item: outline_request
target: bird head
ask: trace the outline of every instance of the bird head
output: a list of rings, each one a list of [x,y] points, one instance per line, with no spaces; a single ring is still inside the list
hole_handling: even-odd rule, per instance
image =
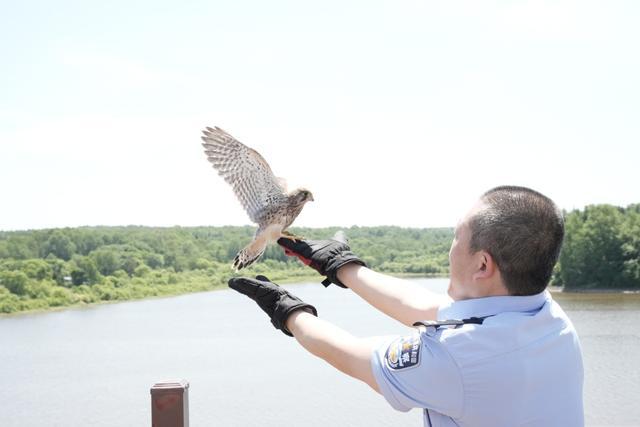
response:
[[[312,193],[308,190],[304,188],[300,188],[295,190],[293,194],[292,194],[294,202],[298,205],[302,205],[307,202],[310,201],[314,201],[314,199]]]

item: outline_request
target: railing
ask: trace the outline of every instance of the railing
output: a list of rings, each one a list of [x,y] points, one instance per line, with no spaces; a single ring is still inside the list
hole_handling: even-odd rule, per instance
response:
[[[189,383],[183,379],[179,381],[165,381],[154,384],[150,389],[151,401],[152,427],[189,427],[188,394]]]

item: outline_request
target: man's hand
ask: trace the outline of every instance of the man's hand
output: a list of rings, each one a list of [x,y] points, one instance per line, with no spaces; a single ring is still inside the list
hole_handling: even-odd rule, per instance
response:
[[[286,256],[295,256],[322,275],[328,278],[321,283],[326,286],[332,283],[344,288],[348,288],[337,277],[338,270],[343,266],[350,263],[355,263],[359,265],[366,266],[366,264],[361,260],[351,251],[349,246],[343,233],[339,231],[332,239],[324,240],[299,240],[295,241],[287,238],[280,238],[277,243],[284,247]]]
[[[247,296],[255,301],[259,306],[271,319],[271,323],[278,329],[289,336],[293,336],[286,326],[287,319],[295,310],[305,310],[317,317],[317,310],[311,305],[304,302],[297,297],[291,294],[264,276],[258,275],[256,279],[252,279],[243,277],[230,279],[228,282],[229,287]]]

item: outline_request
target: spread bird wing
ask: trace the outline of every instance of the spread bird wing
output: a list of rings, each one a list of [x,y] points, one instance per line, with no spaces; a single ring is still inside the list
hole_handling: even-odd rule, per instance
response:
[[[207,158],[218,172],[232,187],[237,197],[253,222],[259,223],[263,220],[270,206],[283,200],[286,196],[286,182],[281,178],[275,177],[270,167],[264,158],[256,151],[244,145],[219,127],[207,127],[203,132],[202,140]]]

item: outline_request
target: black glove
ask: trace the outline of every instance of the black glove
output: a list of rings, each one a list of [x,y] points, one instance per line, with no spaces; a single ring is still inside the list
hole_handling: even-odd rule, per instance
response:
[[[276,284],[269,281],[267,277],[259,275],[252,279],[243,277],[237,278],[231,278],[228,282],[229,287],[247,296],[255,301],[259,306],[271,319],[271,323],[278,329],[289,336],[293,336],[289,330],[285,326],[287,318],[295,311],[301,309],[306,310],[317,317],[317,310],[311,305],[304,302]]]
[[[326,287],[333,283],[343,288],[348,288],[343,283],[338,280],[337,275],[338,270],[343,266],[349,263],[356,263],[363,266],[367,265],[361,260],[351,251],[346,238],[343,232],[338,231],[332,239],[324,240],[299,240],[295,241],[287,238],[280,238],[277,243],[284,247],[286,255],[298,257],[304,264],[310,266],[322,275],[328,277],[321,283]]]

